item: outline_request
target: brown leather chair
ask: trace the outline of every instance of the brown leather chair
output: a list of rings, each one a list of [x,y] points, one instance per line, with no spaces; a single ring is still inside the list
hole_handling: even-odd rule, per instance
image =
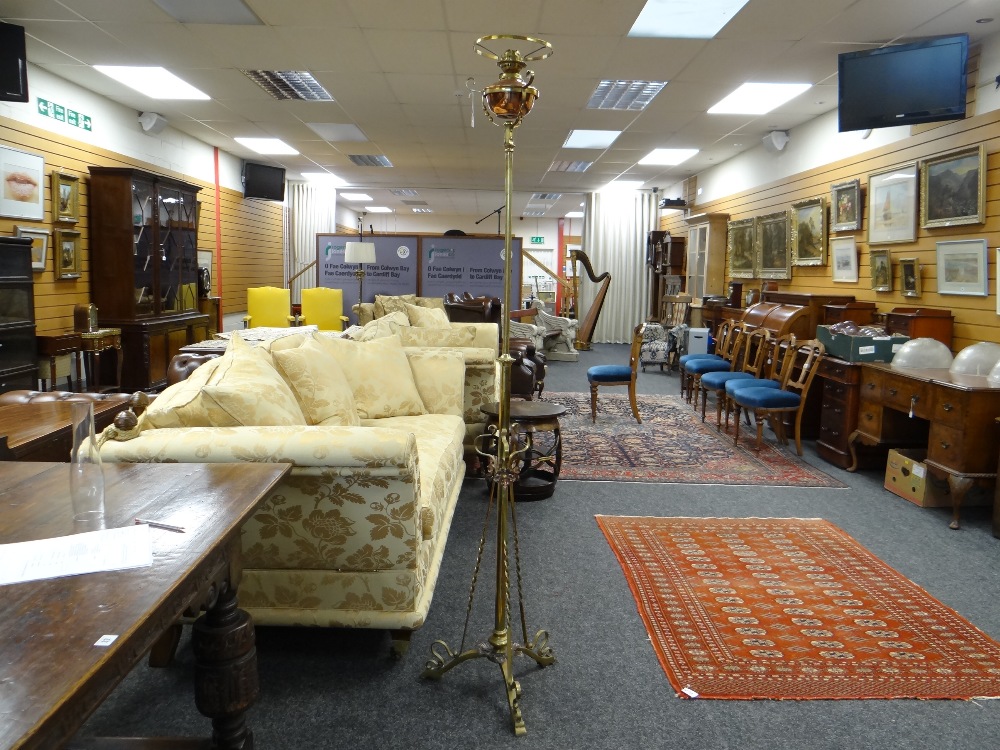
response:
[[[221,355],[214,353],[206,353],[202,354],[194,353],[181,353],[173,357],[169,363],[166,378],[168,386],[184,380],[196,369],[201,365],[210,360]]]
[[[535,395],[541,396],[544,386],[544,381],[547,362],[544,353],[536,351],[534,343],[529,339],[522,339],[516,338],[510,340],[510,353],[514,360],[511,371],[511,395],[529,400],[533,399]]]
[[[502,315],[502,303],[500,299],[485,296],[475,297],[466,292],[461,295],[450,293],[445,296],[445,310],[450,322],[471,323],[493,323],[500,324]]]

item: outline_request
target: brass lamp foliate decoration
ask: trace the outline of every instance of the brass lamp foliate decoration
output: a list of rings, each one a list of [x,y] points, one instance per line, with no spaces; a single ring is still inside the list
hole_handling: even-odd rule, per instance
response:
[[[497,424],[477,439],[477,451],[485,461],[490,482],[490,509],[487,514],[473,576],[461,645],[456,652],[442,640],[435,641],[423,673],[424,677],[439,678],[455,666],[472,659],[485,658],[501,667],[514,733],[522,736],[526,731],[520,708],[521,685],[514,677],[513,657],[517,654],[527,655],[543,668],[555,662],[555,656],[548,644],[548,631],[540,630],[529,641],[521,574],[514,489],[527,445],[523,436],[512,430],[510,416],[511,370],[509,311],[511,294],[512,218],[514,130],[531,110],[540,93],[532,85],[534,73],[524,70],[527,62],[541,60],[553,54],[551,44],[537,38],[515,35],[491,35],[479,38],[475,44],[475,53],[496,61],[502,72],[500,80],[482,90],[483,107],[490,121],[504,127],[506,222],[504,256],[504,291],[500,357],[500,394],[497,406]],[[488,637],[471,648],[465,648],[478,575],[482,563],[488,524],[495,504],[496,510],[496,562],[493,630]],[[517,583],[518,609],[523,645],[513,642],[511,630],[511,572]],[[526,55],[512,48],[497,55],[485,43],[496,40],[517,40],[535,45]],[[514,572],[509,567],[511,550],[513,554]]]

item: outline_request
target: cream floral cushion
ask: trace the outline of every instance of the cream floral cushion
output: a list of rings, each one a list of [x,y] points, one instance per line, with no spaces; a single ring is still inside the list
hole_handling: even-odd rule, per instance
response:
[[[157,396],[142,415],[140,422],[143,428],[169,428],[189,426],[201,426],[199,421],[195,420],[199,424],[187,424],[186,407],[194,400],[200,397],[202,388],[215,372],[218,367],[226,362],[226,355],[208,361],[197,368],[185,379],[168,387]]]
[[[405,304],[416,304],[416,294],[407,294],[405,295],[392,296],[386,295],[376,295],[375,300],[374,307],[375,318],[382,317],[393,312],[401,312],[405,314]]]
[[[422,307],[436,309],[445,310],[444,299],[443,297],[416,297],[414,304],[417,306]]]
[[[452,325],[447,329],[436,328],[406,327],[400,329],[399,334],[404,346],[459,348],[464,347],[474,347],[477,336],[477,330],[473,325],[463,326]]]
[[[377,318],[366,324],[357,331],[349,331],[349,337],[357,341],[368,341],[398,334],[402,328],[410,326],[409,319],[405,312],[392,312],[383,317]]]
[[[358,342],[347,339],[322,337],[316,340],[333,353],[352,388],[358,416],[362,419],[376,419],[393,416],[408,416],[425,414],[426,410],[414,381],[412,372],[398,335]]]
[[[405,311],[411,326],[426,328],[450,328],[450,321],[445,311],[434,308],[428,308],[410,304],[404,304]]]
[[[358,416],[351,386],[332,351],[311,336],[300,346],[271,352],[276,366],[290,384],[308,423],[314,425],[358,426],[361,422]]]

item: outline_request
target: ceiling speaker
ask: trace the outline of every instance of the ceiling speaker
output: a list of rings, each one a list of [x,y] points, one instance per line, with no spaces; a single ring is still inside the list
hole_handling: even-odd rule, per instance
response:
[[[765,149],[772,152],[779,152],[783,150],[788,143],[790,139],[787,131],[780,131],[776,130],[768,133],[762,140]]]
[[[152,134],[159,134],[169,124],[167,118],[155,112],[141,112],[138,117],[138,121],[144,132]]]

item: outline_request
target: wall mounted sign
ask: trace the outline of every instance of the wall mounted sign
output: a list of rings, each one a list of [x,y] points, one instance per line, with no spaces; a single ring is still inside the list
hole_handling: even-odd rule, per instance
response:
[[[413,236],[376,236],[366,235],[363,241],[375,244],[376,262],[362,265],[365,272],[363,287],[364,302],[373,302],[376,295],[398,295],[415,293],[417,288],[417,238]],[[343,289],[344,313],[350,316],[351,309],[358,301],[357,264],[344,262],[345,246],[348,241],[358,241],[358,234],[317,234],[318,286]]]

